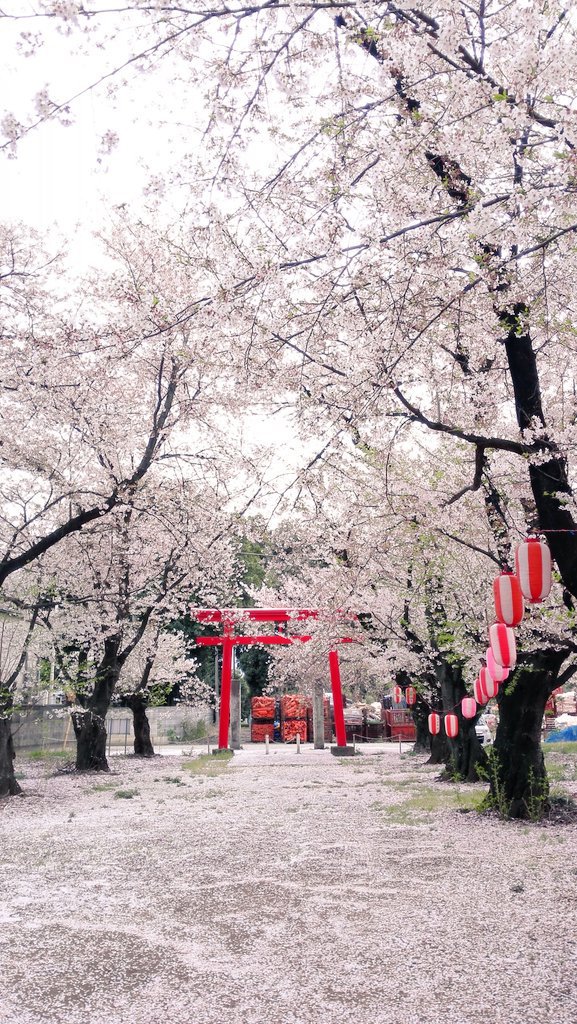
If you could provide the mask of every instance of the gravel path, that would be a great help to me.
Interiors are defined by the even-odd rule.
[[[9,1024],[305,1024],[342,1021],[360,1024],[574,1024],[577,1014],[577,826],[507,824],[466,810],[483,794],[483,787],[454,787],[435,782],[436,771],[391,748],[344,761],[311,749],[273,748],[267,758],[262,747],[246,747],[228,766],[209,760],[171,757],[145,762],[115,757],[111,776],[52,775],[53,766],[24,764],[26,798],[0,801],[0,1023]]]

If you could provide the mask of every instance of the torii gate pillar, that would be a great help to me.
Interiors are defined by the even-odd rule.
[[[229,734],[231,695],[232,671],[233,641],[230,636],[224,636],[222,642],[222,663],[219,726],[219,733],[218,746],[219,750],[226,750],[229,746],[228,738]]]
[[[333,701],[335,732],[338,746],[342,747],[346,746],[346,734],[344,716],[342,690],[339,661],[338,654],[336,650],[329,651],[329,663]]]

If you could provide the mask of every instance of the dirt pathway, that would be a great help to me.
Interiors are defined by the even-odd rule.
[[[479,787],[454,788],[435,782],[435,772],[393,750],[340,762],[326,752],[275,747],[267,758],[262,748],[246,748],[228,765],[184,758],[156,758],[151,764],[116,757],[111,777],[49,776],[45,765],[25,766],[23,784],[29,796],[0,804],[0,1021],[4,1024],[312,1024],[337,1021],[374,1024],[574,1024],[577,999],[577,827],[506,824],[467,811],[483,792]]]

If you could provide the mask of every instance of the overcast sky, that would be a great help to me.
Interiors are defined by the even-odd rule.
[[[0,153],[0,171],[3,218],[20,219],[45,232],[57,226],[74,238],[79,227],[90,229],[101,226],[109,207],[122,203],[139,204],[142,189],[152,173],[163,173],[194,135],[193,129],[174,125],[178,97],[168,64],[157,67],[150,78],[133,68],[126,73],[127,83],[111,102],[103,84],[71,104],[70,127],[53,122],[40,125],[19,141],[15,158],[8,158],[6,152]],[[20,32],[33,24],[0,19],[0,43],[3,60],[0,70],[0,119],[9,111],[27,125],[34,117],[34,95],[48,85],[50,98],[60,104],[98,79],[102,72],[122,63],[132,51],[130,41],[120,29],[117,35],[114,51],[96,52],[92,58],[73,58],[71,40],[48,27],[47,43],[29,58],[18,52]],[[101,141],[110,130],[118,135],[118,145],[108,157],[102,150]],[[188,95],[187,120],[194,121],[194,104]],[[32,6],[26,2],[12,3],[12,8],[23,12]],[[151,128],[151,117],[160,122],[165,117],[166,126]]]
[[[142,192],[152,173],[164,173],[182,152],[198,144],[199,128],[203,115],[191,89],[182,84],[179,92],[168,62],[157,67],[150,77],[131,69],[127,83],[111,102],[103,86],[89,92],[72,105],[70,127],[49,121],[34,129],[19,142],[14,159],[0,152],[0,174],[3,220],[21,220],[47,236],[47,249],[60,249],[63,242],[71,255],[70,266],[81,273],[84,267],[98,261],[98,250],[91,233],[105,225],[109,209],[123,203],[137,212],[142,200]],[[34,27],[26,22],[13,23],[0,18],[0,37],[3,59],[0,71],[0,119],[8,109],[26,124],[30,123],[34,95],[50,82],[49,95],[59,104],[97,79],[105,69],[122,63],[131,52],[130,41],[119,31],[115,53],[101,51],[92,59],[75,60],[70,56],[70,40],[51,30],[48,43],[30,58],[18,54],[17,42],[23,27]],[[285,484],[296,466],[303,463],[303,448],[286,413],[271,416],[268,410],[243,423],[242,431],[247,443],[276,442],[276,453],[269,470],[269,478],[281,473]],[[118,134],[119,143],[108,156],[101,153],[101,140],[109,130]],[[11,3],[11,9],[21,12],[32,8],[26,0]]]

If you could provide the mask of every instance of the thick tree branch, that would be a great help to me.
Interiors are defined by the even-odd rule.
[[[67,537],[79,531],[91,523],[101,518],[123,502],[127,492],[135,487],[144,477],[151,467],[157,450],[162,440],[164,430],[175,401],[179,377],[177,366],[173,364],[171,374],[164,394],[159,397],[153,416],[153,425],[143,455],[133,474],[112,490],[110,494],[95,506],[82,510],[62,524],[32,544],[25,551],[11,557],[7,552],[0,562],[0,586],[4,583],[8,576],[36,560],[41,555]]]
[[[465,493],[477,491],[481,486],[483,471],[486,464],[485,450],[483,446],[477,444],[475,458],[475,472],[472,484],[466,486],[449,499],[443,503],[445,507],[453,504],[459,500]]]
[[[546,442],[535,442],[530,444],[498,437],[488,437],[470,432],[458,427],[454,427],[439,421],[432,420],[414,405],[403,395],[398,386],[393,386],[392,391],[404,407],[410,413],[414,420],[421,423],[429,429],[450,435],[477,446],[478,448],[508,451],[518,455],[525,455],[539,452],[552,446]]]

